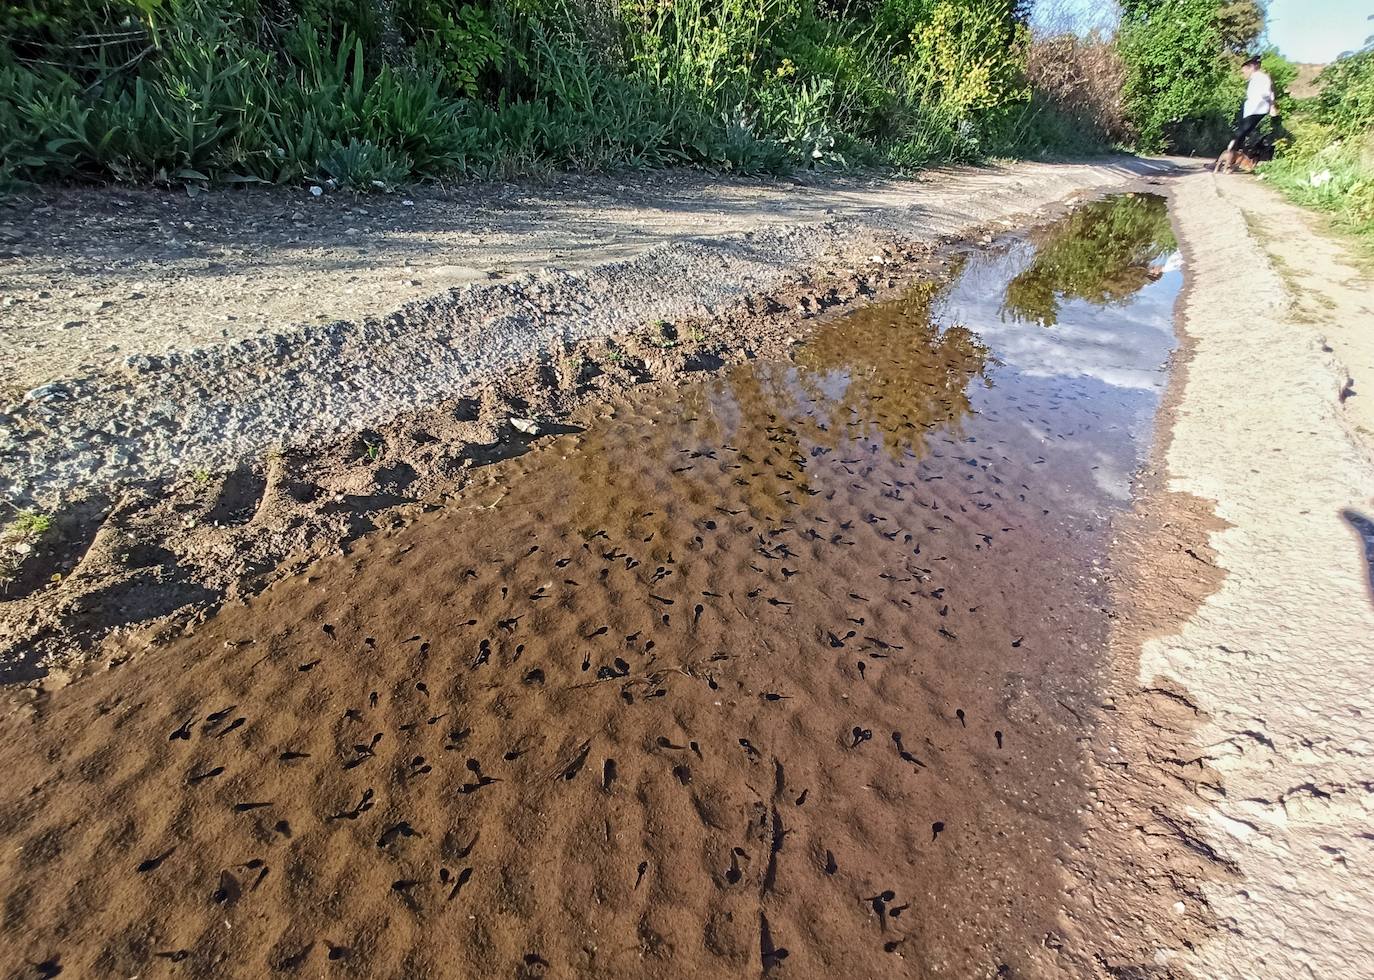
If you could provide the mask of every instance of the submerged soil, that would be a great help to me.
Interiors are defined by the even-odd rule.
[[[194,324],[237,296],[225,270],[196,277],[196,299],[154,293],[156,310],[181,310],[189,327],[178,334],[163,317],[146,320],[158,341],[177,349],[59,379],[0,415],[0,508],[31,508],[51,515],[52,527],[21,557],[0,540],[0,683],[38,681],[52,687],[93,664],[122,659],[147,645],[140,629],[150,623],[184,624],[376,529],[443,502],[466,483],[477,465],[525,452],[531,441],[511,419],[556,418],[639,385],[676,382],[751,359],[781,359],[816,318],[899,295],[910,282],[950,271],[948,251],[933,244],[954,231],[990,248],[1013,216],[1069,195],[1091,195],[1167,165],[1133,160],[1056,167],[1036,165],[941,174],[938,184],[724,186],[699,199],[682,189],[617,213],[618,228],[639,231],[639,252],[612,262],[599,249],[577,249],[553,270],[416,300],[388,316],[266,333],[245,327],[222,344],[202,347]],[[502,221],[507,237],[471,246],[472,261],[500,265],[517,230],[531,247],[602,212],[574,195],[560,226],[539,210],[495,214],[475,191],[461,208],[443,195],[414,223],[429,236],[476,219]],[[20,248],[66,288],[108,295],[111,285],[74,259],[48,226],[37,221]],[[362,258],[356,244],[351,265],[334,265],[307,249],[276,272],[325,302]],[[378,247],[368,297],[383,303],[407,262],[429,254],[405,236]],[[262,274],[223,202],[201,200],[180,206],[217,213],[226,268],[251,279]],[[22,349],[31,306],[21,303],[0,311],[0,349]],[[123,308],[100,323],[100,336],[112,338],[145,320]],[[135,194],[120,213],[128,219],[177,204]],[[122,274],[162,267],[165,257],[146,242]],[[114,247],[98,237],[86,243],[94,262]],[[79,218],[95,207],[80,196],[71,202]],[[421,239],[449,253],[455,245],[443,237]],[[1067,210],[1062,202],[1040,210],[1041,219]],[[49,344],[47,352],[89,349]]]
[[[587,975],[970,976],[1091,975],[1095,956],[1065,920],[1071,865],[1094,804],[1088,751],[1107,664],[1110,529],[1148,445],[1173,340],[1168,317],[1181,280],[1161,199],[1128,195],[1085,210],[1018,243],[957,256],[952,276],[820,328],[787,358],[753,360],[671,392],[648,390],[573,414],[561,434],[490,468],[444,507],[377,533],[112,670],[38,699],[2,723],[0,763],[17,776],[0,789],[5,970],[61,968],[75,976],[333,973],[375,976]]]

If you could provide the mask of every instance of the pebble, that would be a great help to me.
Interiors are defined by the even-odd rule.
[[[71,393],[67,387],[57,382],[51,382],[30,390],[24,397],[23,401],[41,401],[45,402],[64,401],[71,397]]]

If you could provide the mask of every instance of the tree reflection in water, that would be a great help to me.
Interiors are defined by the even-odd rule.
[[[747,419],[763,420],[760,435],[777,455],[792,459],[806,459],[812,446],[832,449],[867,441],[894,458],[923,455],[928,432],[955,425],[971,410],[969,384],[985,372],[991,353],[974,332],[959,324],[941,329],[932,321],[932,303],[958,275],[958,268],[946,281],[919,283],[898,300],[860,310],[821,329],[796,352],[794,365],[751,364],[729,377],[729,392],[740,411],[743,429],[751,428]]]
[[[1171,229],[1165,199],[1153,194],[1123,194],[1079,208],[1065,218],[1030,235],[1036,249],[1030,264],[1007,285],[1001,316],[1046,327],[1057,324],[1063,300],[1082,300],[1101,307],[1124,303],[1161,272],[1163,258],[1178,248]]]

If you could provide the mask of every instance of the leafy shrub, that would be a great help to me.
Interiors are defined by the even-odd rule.
[[[346,145],[336,141],[321,155],[320,164],[322,170],[341,185],[358,190],[391,189],[408,178],[413,168],[413,162],[403,152],[366,141],[351,139]]]
[[[1070,32],[1035,38],[1028,51],[1027,76],[1033,92],[1047,114],[1055,114],[1078,133],[1077,141],[1067,132],[1050,141],[1059,145],[1103,144],[1128,141],[1131,135],[1122,95],[1126,71],[1118,51],[1109,39],[1095,31],[1085,36]]]
[[[1126,68],[1124,94],[1126,108],[1133,123],[1142,150],[1214,151],[1223,144],[1243,94],[1243,85],[1234,69],[1235,59],[1227,54],[1217,0],[1131,0],[1124,4],[1118,46]]]
[[[509,174],[569,166],[585,169],[686,163],[750,173],[882,161],[913,165],[979,156],[1001,140],[1008,107],[1027,105],[1025,26],[1011,0],[879,0],[845,8],[826,0],[625,0],[614,6],[591,0],[228,0],[65,0],[61,5],[25,0],[1,14],[9,28],[0,50],[0,180],[95,179],[174,182],[335,180],[360,188],[449,174]],[[58,50],[83,52],[74,64],[51,56]]]
[[[1366,132],[1374,127],[1374,46],[1367,46],[1362,50],[1337,60],[1323,70],[1318,80],[1322,88],[1316,100],[1315,112],[1317,120],[1343,134]]]
[[[447,91],[469,97],[479,95],[481,79],[502,66],[505,49],[499,38],[490,11],[474,3],[455,5],[437,0],[405,0],[399,5],[398,17],[421,62],[437,68]]]

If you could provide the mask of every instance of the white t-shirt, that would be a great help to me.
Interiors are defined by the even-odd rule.
[[[1256,70],[1248,80],[1243,111],[1243,116],[1260,115],[1268,115],[1274,104],[1274,95],[1272,83],[1270,76],[1262,70]]]

